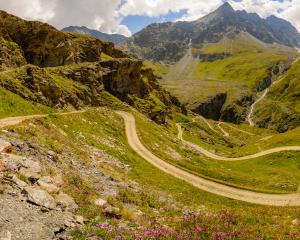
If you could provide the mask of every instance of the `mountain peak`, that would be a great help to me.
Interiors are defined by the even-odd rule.
[[[224,4],[219,7],[216,11],[221,11],[230,12],[234,12],[234,10],[232,6],[227,2],[224,3]]]

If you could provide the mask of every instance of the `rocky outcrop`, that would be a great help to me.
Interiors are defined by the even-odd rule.
[[[231,54],[227,53],[222,53],[210,54],[206,54],[200,53],[199,56],[198,56],[201,61],[206,62],[213,62],[218,60],[222,60],[231,56]]]
[[[202,103],[198,106],[191,111],[193,111],[205,117],[206,118],[215,120],[219,120],[221,116],[221,111],[225,102],[226,102],[227,97],[227,93],[220,93],[206,101],[207,102]]]
[[[252,95],[250,95],[244,94],[246,95],[241,95],[234,103],[227,105],[225,104],[222,109],[221,114],[220,120],[221,120],[225,122],[229,122],[239,124],[245,121],[248,112],[248,108],[250,107],[254,100]]]
[[[134,95],[140,98],[143,98],[151,92],[151,87],[146,81],[143,77],[141,70],[143,66],[142,62],[129,59],[122,59],[118,60],[105,61],[100,63],[102,67],[113,70],[103,76],[103,83],[106,90],[114,95],[118,96],[122,99],[126,99],[127,95]]]
[[[101,41],[93,37],[76,33],[64,33],[47,24],[39,22],[32,22],[26,21],[0,10],[0,35],[2,43],[10,47],[0,46],[0,60],[4,67],[14,67],[16,70],[10,70],[0,81],[0,86],[30,101],[56,108],[62,108],[70,106],[78,109],[84,106],[102,106],[104,101],[101,97],[104,90],[133,106],[145,106],[140,109],[152,119],[161,123],[165,123],[171,107],[181,107],[179,101],[160,88],[152,70],[144,68],[143,63],[129,58],[126,54],[116,48],[113,43]],[[101,55],[103,53],[109,56],[105,58]]]
[[[7,41],[0,37],[0,69],[6,67],[19,67],[26,64],[26,60],[24,56],[23,50],[16,44],[12,42]]]
[[[278,76],[282,75],[282,74],[290,68],[290,63],[288,62],[278,62],[278,63],[268,69],[268,73],[266,77],[259,82],[256,87],[256,91],[259,92],[260,92],[268,88],[272,83],[278,79]]]
[[[102,51],[103,52],[113,57],[125,57],[126,55],[119,50],[115,49],[113,43],[103,42],[98,39],[84,35],[72,33],[64,33],[47,24],[39,22],[33,21],[32,22],[26,21],[0,10],[0,35],[5,40],[11,42],[19,47],[22,51],[18,51],[19,55],[23,53],[27,63],[33,64],[42,67],[46,67],[57,66],[75,63],[86,62],[93,62],[99,60]],[[24,60],[17,64],[24,64]]]

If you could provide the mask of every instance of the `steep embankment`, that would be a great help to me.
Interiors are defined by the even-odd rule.
[[[282,132],[292,129],[300,125],[300,99],[299,95],[300,87],[299,75],[300,69],[300,61],[298,58],[289,70],[277,81],[273,82],[273,84],[266,90],[253,107],[254,109],[250,117],[252,124],[253,120],[257,126],[264,127],[268,127],[273,128]]]

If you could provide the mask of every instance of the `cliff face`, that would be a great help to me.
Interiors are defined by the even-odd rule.
[[[174,99],[166,92],[159,88],[154,75],[151,69],[145,69],[142,62],[131,59],[121,51],[115,48],[113,43],[103,42],[93,37],[74,33],[64,33],[47,24],[26,21],[16,17],[0,11],[0,61],[3,72],[0,72],[0,86],[30,101],[43,104],[51,107],[60,108],[71,106],[77,109],[86,106],[100,106],[104,103],[102,96],[105,91],[134,106],[139,107],[141,111],[160,123],[164,123],[170,111],[171,106],[177,107],[173,104]],[[180,103],[175,102],[180,108]]]

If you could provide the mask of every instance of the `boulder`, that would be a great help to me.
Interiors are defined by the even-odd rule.
[[[35,183],[40,177],[41,168],[39,163],[38,162],[27,159],[24,163],[23,161],[23,166],[20,170],[20,174],[21,174],[26,177],[32,182]]]
[[[84,218],[82,216],[76,215],[75,218],[76,223],[83,225],[84,223]]]
[[[73,211],[77,209],[78,207],[78,205],[77,205],[72,197],[62,192],[60,192],[55,198],[55,200],[58,206],[62,207],[64,209],[69,211]]]
[[[3,154],[2,157],[2,161],[4,165],[5,171],[18,172],[19,170],[22,166],[24,159],[25,158],[16,155],[10,154]]]
[[[53,197],[47,193],[47,192],[36,187],[25,187],[23,192],[26,196],[29,203],[30,202],[39,206],[41,206],[50,209],[55,209],[56,205],[56,203]]]
[[[8,142],[1,139],[0,140],[0,153],[11,153],[13,149],[13,148],[12,144]]]
[[[47,182],[47,178],[44,177],[40,179],[37,182],[37,183],[40,187],[42,189],[48,192],[49,193],[57,193],[61,190],[59,188],[50,182]]]
[[[102,207],[106,205],[107,203],[107,201],[103,199],[99,198],[100,199],[95,200],[94,204],[95,202],[95,205]]]
[[[16,176],[15,175],[12,177],[12,181],[21,189],[22,189],[28,186],[27,183],[21,180]]]

